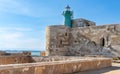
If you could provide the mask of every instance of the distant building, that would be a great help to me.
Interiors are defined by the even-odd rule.
[[[96,26],[96,23],[82,18],[78,18],[80,19],[76,19],[72,20],[72,27],[85,27],[92,26]]]

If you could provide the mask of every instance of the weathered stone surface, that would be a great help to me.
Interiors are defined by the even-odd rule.
[[[8,53],[5,51],[0,51],[0,56],[31,56],[31,52],[25,51],[18,53]]]
[[[13,64],[18,64],[25,63],[29,63],[33,62],[32,57],[30,56],[25,56],[15,55],[17,56],[13,55],[15,56],[0,56],[0,65]]]
[[[72,21],[72,25],[73,23],[72,27],[83,27],[92,26],[96,26],[96,23],[82,18],[78,19],[73,19]]]
[[[45,54],[45,51],[41,51],[43,52],[40,52],[40,56],[45,56],[46,52]]]
[[[101,55],[113,57],[120,56],[119,53],[120,55],[120,25],[118,24],[114,24],[112,25],[95,26],[85,27],[80,27],[70,28],[60,25],[62,26],[50,26],[46,28],[46,55],[60,55],[64,56],[67,55],[75,55],[79,56],[90,55]]]
[[[5,55],[7,53],[4,51],[0,51],[0,56]]]
[[[97,69],[108,67],[112,66],[111,65],[111,61],[112,63],[111,59],[105,58],[85,58],[81,59],[72,59],[68,61],[63,60],[65,61],[48,62],[34,63],[29,64],[31,63],[27,64],[16,64],[12,65],[14,64],[9,65],[5,65],[4,67],[4,65],[0,66],[0,74],[60,74],[71,73],[83,71]]]

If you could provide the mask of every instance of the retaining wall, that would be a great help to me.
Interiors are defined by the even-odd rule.
[[[76,59],[65,61],[48,62],[35,63],[21,64],[17,65],[19,64],[9,65],[4,65],[0,66],[0,74],[60,74],[73,73],[83,71],[89,70],[98,69],[106,67],[110,67],[111,65],[111,61],[112,63],[111,59],[103,58],[92,59],[90,58],[88,59]]]

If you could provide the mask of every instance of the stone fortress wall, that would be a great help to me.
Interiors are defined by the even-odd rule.
[[[66,26],[59,25],[47,27],[46,32],[46,53],[42,52],[42,54],[40,55],[45,56],[43,57],[32,57],[30,52],[16,53],[12,54],[4,52],[0,52],[0,74],[69,74],[67,73],[71,74],[82,71],[99,69],[112,66],[112,59],[108,58],[98,57],[81,57],[79,56],[90,55],[107,55],[111,56],[115,55],[118,56],[120,51],[119,47],[120,45],[120,25],[112,25],[98,26],[97,27],[95,23],[88,20],[82,19],[71,20],[71,18],[65,18],[67,24],[65,24]],[[68,12],[70,8],[68,5],[67,8],[67,12]],[[66,17],[69,15],[65,15],[63,15]],[[68,16],[72,17],[71,16],[71,15]],[[65,13],[68,14],[70,13]],[[68,26],[70,27],[65,27]],[[48,55],[46,56],[43,55]],[[58,55],[60,56],[55,56]]]
[[[78,27],[80,26],[71,28],[62,25],[48,26],[46,29],[46,54],[50,56],[51,54],[51,56],[56,55],[75,55],[79,56],[80,54],[80,56],[89,55],[100,55],[111,56],[109,57],[114,56],[119,56],[120,50],[120,24],[115,24],[99,26],[95,26],[94,22],[92,26],[88,24],[88,26],[82,27]],[[83,23],[84,25],[84,20]]]
[[[31,55],[31,53],[29,52],[15,53],[7,53],[3,51],[0,51],[0,65],[14,64],[28,63],[34,62],[33,61]]]

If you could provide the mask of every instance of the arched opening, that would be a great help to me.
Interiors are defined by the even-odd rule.
[[[101,38],[100,41],[101,46],[105,46],[105,39],[103,38]]]

